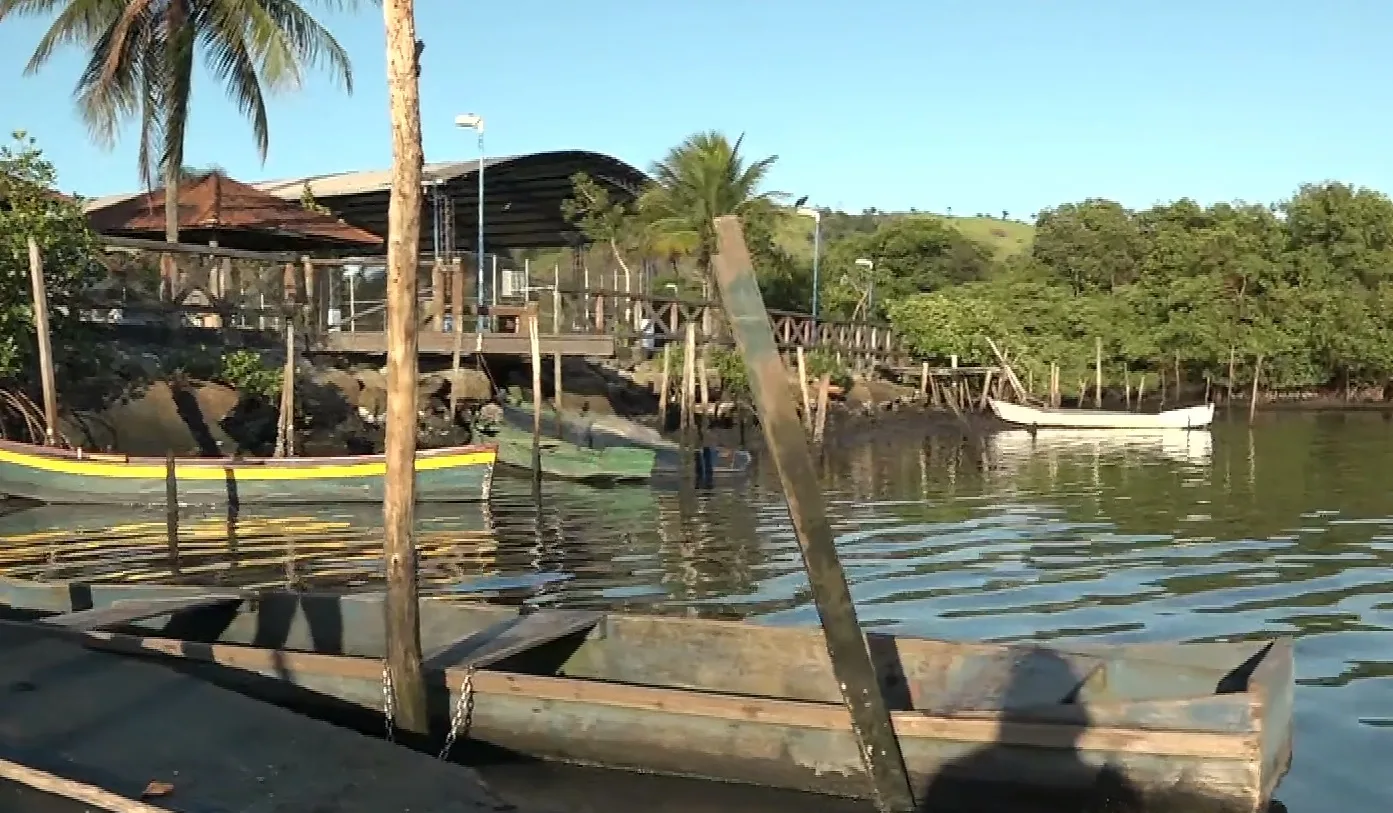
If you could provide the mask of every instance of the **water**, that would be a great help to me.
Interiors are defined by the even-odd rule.
[[[1297,636],[1296,760],[1278,795],[1292,813],[1383,809],[1390,795],[1379,775],[1377,753],[1393,744],[1393,522],[1393,425],[1376,415],[1264,415],[1256,427],[1222,422],[1211,432],[1121,440],[1115,436],[998,434],[983,442],[895,433],[839,452],[820,463],[831,518],[863,622],[889,631],[954,639],[1111,641],[1232,640],[1274,633]],[[533,504],[528,480],[499,477],[490,506],[428,510],[421,522],[425,583],[432,592],[480,593],[513,602],[758,619],[775,625],[815,623],[799,554],[772,472],[756,471],[750,484],[693,494],[635,488],[596,489],[548,483],[541,508]],[[261,511],[238,518],[236,567],[230,563],[224,518],[184,516],[179,574],[172,574],[163,541],[164,516],[46,509],[0,519],[4,542],[3,571],[31,577],[324,584],[365,588],[379,579],[380,518],[365,509]]]

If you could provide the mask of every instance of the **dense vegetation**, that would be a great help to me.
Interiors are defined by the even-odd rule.
[[[1381,193],[1333,182],[1304,186],[1289,200],[1271,205],[1227,203],[1204,207],[1188,199],[1135,212],[1101,198],[1061,205],[1037,214],[1034,226],[1002,217],[955,218],[914,212],[847,214],[823,210],[819,300],[823,317],[890,320],[919,355],[943,361],[956,354],[964,363],[992,362],[987,337],[1008,348],[1025,376],[1043,384],[1051,364],[1059,364],[1065,393],[1092,379],[1097,342],[1101,341],[1105,380],[1119,385],[1127,373],[1165,373],[1168,380],[1227,382],[1232,362],[1236,384],[1248,382],[1261,355],[1264,387],[1314,389],[1383,386],[1393,374],[1393,201]],[[717,133],[686,140],[655,168],[655,187],[632,204],[612,202],[582,175],[568,213],[592,240],[606,246],[627,271],[644,258],[660,257],[689,291],[703,279],[709,244],[696,225],[720,214],[740,213],[768,307],[808,312],[812,301],[812,219],[785,205],[787,196],[760,189],[774,158],[749,162]]]

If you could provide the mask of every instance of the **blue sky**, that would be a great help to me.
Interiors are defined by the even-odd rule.
[[[418,0],[418,26],[424,41],[422,105],[427,161],[476,157],[474,137],[451,126],[459,111],[484,114],[490,155],[577,148],[609,153],[643,167],[694,130],[744,131],[750,156],[779,155],[771,186],[831,207],[1001,213],[1019,217],[1060,202],[1101,195],[1138,207],[1187,195],[1202,200],[1279,201],[1303,182],[1336,179],[1393,191],[1393,154],[1388,145],[1393,116],[1393,4],[1353,0],[1175,0],[1159,3],[1064,0],[841,0],[706,0],[702,2],[525,0],[486,3]],[[372,7],[355,15],[322,16],[354,58],[357,87],[351,98],[319,76],[300,92],[273,100],[271,153],[263,166],[244,121],[205,75],[196,81],[188,164],[217,163],[244,180],[383,167],[390,163],[382,15]],[[136,188],[133,132],[110,152],[92,144],[73,110],[70,93],[81,59],[66,50],[37,77],[22,77],[22,68],[47,21],[9,20],[0,25],[0,126],[29,130],[58,166],[64,188],[92,196]]]

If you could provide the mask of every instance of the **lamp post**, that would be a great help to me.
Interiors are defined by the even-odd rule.
[[[483,333],[483,300],[484,278],[483,264],[484,256],[484,166],[485,159],[484,144],[484,118],[477,114],[463,114],[456,117],[455,123],[458,127],[475,130],[478,138],[477,199],[476,273],[477,277],[476,299],[478,311],[476,322],[476,332]]]
[[[816,321],[819,311],[819,274],[820,252],[820,231],[821,211],[815,208],[799,206],[796,210],[796,214],[812,218],[815,224],[814,235],[814,250],[812,263],[813,283],[812,300],[811,304],[812,316]]]

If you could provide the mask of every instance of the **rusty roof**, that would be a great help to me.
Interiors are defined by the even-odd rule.
[[[377,246],[384,242],[382,237],[333,217],[306,209],[296,201],[290,201],[215,172],[181,183],[179,189],[179,225],[181,230],[198,230],[218,232],[260,232],[315,239],[356,246]],[[97,232],[131,234],[165,232],[165,189],[158,189],[87,209],[89,219]]]

